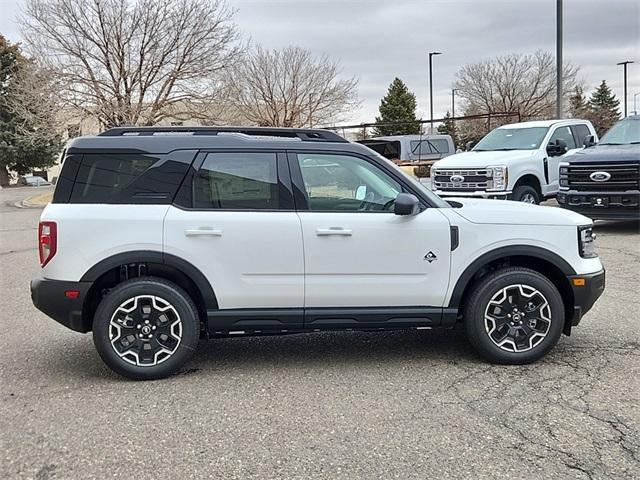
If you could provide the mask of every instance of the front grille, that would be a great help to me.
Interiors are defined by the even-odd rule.
[[[432,173],[435,189],[443,191],[450,190],[460,191],[461,190],[485,190],[492,187],[493,181],[491,176],[491,172],[486,169],[477,170],[471,169],[462,169],[458,170],[436,170]],[[454,183],[450,178],[457,175],[464,177],[464,181]]]
[[[622,163],[582,164],[571,164],[567,167],[562,167],[560,173],[560,184],[561,188],[577,191],[617,191],[638,190],[640,185],[640,163]],[[594,181],[589,176],[595,172],[607,172],[611,177],[606,181]]]

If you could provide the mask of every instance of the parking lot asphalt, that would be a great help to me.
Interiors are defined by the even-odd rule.
[[[41,314],[31,304],[28,281],[39,274],[36,245],[37,222],[41,209],[19,209],[13,204],[33,194],[34,189],[0,189],[0,447],[0,478],[208,478],[391,479],[470,478],[585,479],[640,478],[640,236],[637,223],[598,224],[597,247],[608,272],[606,293],[569,337],[564,336],[556,348],[540,362],[526,366],[491,366],[474,355],[461,330],[376,333],[325,333],[203,341],[189,366],[171,378],[153,382],[129,382],[110,372],[96,354],[90,336],[73,333]]]

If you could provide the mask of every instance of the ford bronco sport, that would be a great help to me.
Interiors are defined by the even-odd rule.
[[[100,357],[116,372],[135,379],[159,379],[179,370],[195,350],[200,338],[236,335],[282,334],[342,329],[376,330],[448,327],[462,321],[472,345],[491,363],[523,364],[539,359],[579,322],[604,289],[604,269],[594,250],[591,220],[571,211],[509,202],[472,199],[446,202],[370,149],[324,130],[198,127],[140,128],[119,127],[93,137],[79,137],[68,142],[52,203],[44,209],[39,227],[39,249],[42,277],[31,281],[32,301],[41,311],[72,330],[92,333]]]

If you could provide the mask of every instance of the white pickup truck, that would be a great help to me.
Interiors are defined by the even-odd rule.
[[[571,119],[563,120],[534,121],[505,125],[495,129],[485,136],[472,150],[449,156],[435,163],[431,170],[432,190],[440,196],[498,198],[537,204],[545,198],[554,197],[559,191],[559,162],[581,149],[587,136],[591,135],[597,139],[597,135],[592,124],[588,120]]]

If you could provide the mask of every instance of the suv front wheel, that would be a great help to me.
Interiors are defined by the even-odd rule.
[[[466,332],[471,343],[482,356],[494,363],[507,364],[524,364],[533,362],[539,359],[555,346],[559,339],[564,325],[564,308],[561,296],[554,284],[541,274],[533,270],[519,267],[509,267],[497,271],[485,277],[474,287],[465,307],[463,315]]]
[[[199,320],[197,308],[187,293],[174,283],[156,277],[141,277],[126,281],[116,286],[103,298],[96,311],[93,323],[93,337],[96,348],[104,362],[115,372],[132,379],[147,380],[163,378],[177,371],[190,358],[196,347],[199,339]]]

